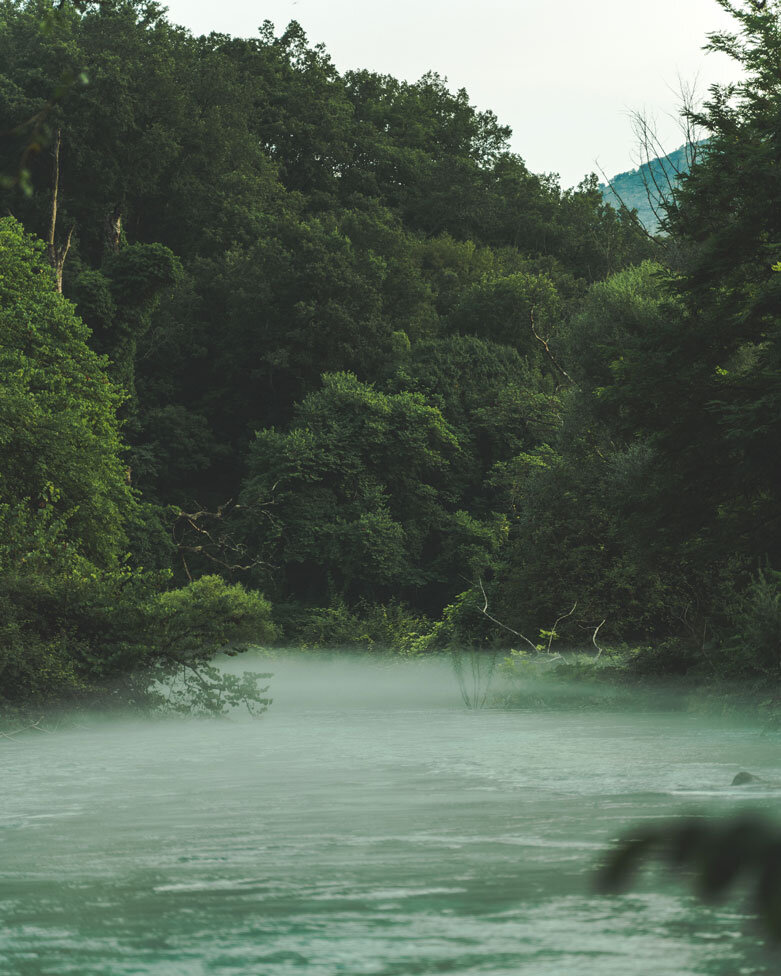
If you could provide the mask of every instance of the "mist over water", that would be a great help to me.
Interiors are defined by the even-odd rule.
[[[590,884],[600,851],[627,826],[649,818],[750,807],[775,812],[781,798],[780,745],[748,717],[728,722],[675,711],[577,708],[577,691],[542,682],[539,708],[466,710],[448,659],[418,661],[285,654],[273,659],[235,659],[230,667],[271,671],[272,708],[258,721],[238,712],[227,721],[87,719],[83,726],[0,744],[0,976],[202,976],[485,974],[687,976],[768,973],[777,970],[739,902],[708,910],[658,875],[646,876],[632,896],[608,899],[593,895]],[[749,769],[764,781],[737,789],[729,785],[739,769]]]

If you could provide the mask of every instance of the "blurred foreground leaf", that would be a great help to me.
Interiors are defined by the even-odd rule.
[[[748,813],[731,818],[691,818],[666,822],[628,835],[620,840],[608,855],[598,874],[597,887],[602,893],[617,893],[628,889],[640,869],[646,864],[658,862],[691,881],[699,897],[708,902],[719,901],[740,885],[749,893],[753,908],[766,931],[776,940],[781,939],[781,828],[760,815]]]

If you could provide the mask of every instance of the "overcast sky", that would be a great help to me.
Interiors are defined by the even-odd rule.
[[[170,19],[202,34],[212,30],[251,37],[265,18],[273,21],[279,33],[292,18],[300,21],[312,42],[324,42],[338,69],[365,68],[413,81],[430,69],[447,77],[451,88],[467,88],[473,105],[491,109],[514,130],[513,147],[535,172],[559,172],[564,186],[574,185],[599,163],[610,176],[634,167],[637,156],[629,113],[639,110],[654,116],[668,151],[683,142],[676,124],[679,78],[705,92],[711,83],[736,78],[735,67],[726,58],[702,52],[707,33],[733,23],[714,0],[519,0],[390,0],[168,0]]]

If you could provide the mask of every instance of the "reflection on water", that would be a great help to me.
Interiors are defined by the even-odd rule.
[[[743,804],[775,810],[781,790],[758,783],[749,789],[728,786],[740,768],[781,784],[781,758],[775,741],[759,736],[756,727],[670,713],[562,711],[466,711],[447,663],[395,665],[288,658],[272,663],[274,705],[261,721],[93,722],[86,728],[20,739],[0,746],[0,976],[212,976],[487,974],[668,976],[775,972],[739,903],[720,909],[702,909],[682,890],[649,875],[635,895],[607,900],[590,893],[593,866],[600,850],[630,822],[698,810],[731,810]]]

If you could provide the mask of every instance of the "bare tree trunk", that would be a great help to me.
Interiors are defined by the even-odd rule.
[[[57,129],[54,157],[52,195],[49,230],[47,242],[47,255],[51,266],[55,272],[57,289],[58,293],[62,293],[64,265],[70,248],[75,225],[71,226],[64,245],[57,245],[56,240],[56,229],[58,216],[59,198],[61,130]]]
[[[104,228],[105,250],[109,253],[116,253],[120,250],[122,230],[122,215],[120,207],[116,206],[113,212],[106,214]]]
[[[605,624],[607,617],[596,627],[592,636],[592,642],[597,652],[595,660],[598,660],[601,656],[603,650],[597,643],[596,639],[600,629]]]
[[[547,340],[538,334],[536,327],[534,315],[534,306],[530,310],[530,322],[532,334],[542,345],[547,356],[559,374],[563,376],[565,380],[577,389],[577,386],[570,376],[557,360],[551,350]]]

